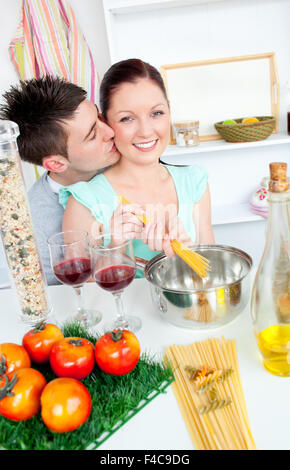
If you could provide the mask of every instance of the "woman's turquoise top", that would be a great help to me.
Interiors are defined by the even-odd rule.
[[[79,182],[59,190],[59,200],[63,207],[66,207],[69,196],[72,195],[78,201],[89,209],[98,222],[102,224],[106,233],[110,232],[110,220],[114,211],[119,203],[118,196],[104,174],[98,174],[88,182]],[[208,173],[206,169],[198,165],[179,167],[164,165],[172,177],[174,182],[178,200],[178,216],[181,220],[185,229],[192,240],[195,241],[196,235],[192,214],[192,206],[200,200],[205,192],[208,178]],[[140,239],[132,240],[135,256],[149,260],[159,253],[151,250]]]

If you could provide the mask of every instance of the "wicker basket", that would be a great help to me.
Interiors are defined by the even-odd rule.
[[[267,138],[273,131],[275,127],[276,121],[273,116],[257,116],[258,122],[250,123],[242,123],[243,118],[234,119],[237,124],[229,124],[225,125],[221,122],[215,123],[215,127],[217,131],[221,136],[225,140],[229,142],[250,142],[263,140]]]

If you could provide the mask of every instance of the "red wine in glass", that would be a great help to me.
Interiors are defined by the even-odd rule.
[[[91,260],[88,258],[82,257],[80,258],[76,258],[65,260],[59,263],[53,267],[54,273],[55,275],[62,283],[73,286],[79,286],[83,284],[91,277],[92,271]]]
[[[113,265],[100,270],[95,273],[95,280],[98,285],[102,288],[108,291],[112,292],[116,292],[121,290],[128,286],[132,282],[135,277],[136,272],[136,268],[132,266],[128,265]]]
[[[138,331],[141,327],[141,322],[140,318],[131,315],[127,316],[125,312],[123,301],[123,290],[134,280],[136,273],[136,263],[132,241],[131,239],[124,241],[119,233],[102,233],[95,238],[92,248],[93,268],[93,276],[95,281],[98,286],[107,291],[112,293],[115,301],[117,313],[116,317],[113,321],[109,321],[104,327],[105,332],[111,331],[115,329],[128,329],[134,332]]]
[[[70,230],[53,234],[48,240],[48,245],[49,249],[51,266],[55,276],[61,283],[72,287],[76,295],[77,301],[77,313],[72,320],[79,322],[84,328],[89,328],[99,323],[102,317],[101,313],[94,309],[89,309],[85,307],[84,300],[84,286],[93,273],[93,264],[92,251],[87,231],[82,230]]]

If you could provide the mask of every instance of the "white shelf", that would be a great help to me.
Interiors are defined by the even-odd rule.
[[[267,139],[256,142],[234,143],[229,143],[222,140],[199,143],[201,144],[199,146],[189,148],[173,146],[168,146],[161,158],[162,161],[167,164],[180,165],[190,165],[194,163],[194,155],[198,153],[222,151],[251,148],[275,145],[290,144],[290,136],[281,133],[279,134],[274,134]],[[243,203],[223,205],[212,207],[212,222],[213,226],[228,224],[262,221],[265,220],[262,216],[252,213],[248,202]]]
[[[119,14],[125,14],[135,12],[158,10],[158,9],[180,7],[202,4],[222,1],[224,0],[105,0],[104,4],[107,10],[112,14],[118,15]]]
[[[169,164],[180,165],[191,165],[191,158],[193,154],[206,152],[227,151],[267,146],[286,144],[290,144],[290,136],[286,134],[278,133],[272,135],[265,140],[254,142],[234,143],[230,143],[223,140],[219,140],[201,143],[195,147],[179,147],[175,145],[169,145],[161,157],[162,162]]]
[[[266,220],[266,219],[258,215],[251,212],[250,208],[249,203],[242,203],[238,204],[227,205],[217,206],[212,206],[212,226],[217,225],[238,223],[251,222]]]

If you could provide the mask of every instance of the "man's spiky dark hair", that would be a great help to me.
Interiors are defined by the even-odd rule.
[[[37,165],[42,165],[43,158],[50,155],[61,155],[67,158],[67,135],[63,124],[64,120],[72,119],[76,110],[79,105],[86,97],[86,91],[76,85],[58,77],[45,76],[41,78],[22,81],[16,86],[11,86],[10,90],[3,94],[4,103],[0,105],[0,118],[18,123],[20,134],[17,141],[20,155],[23,160],[33,163]]]

